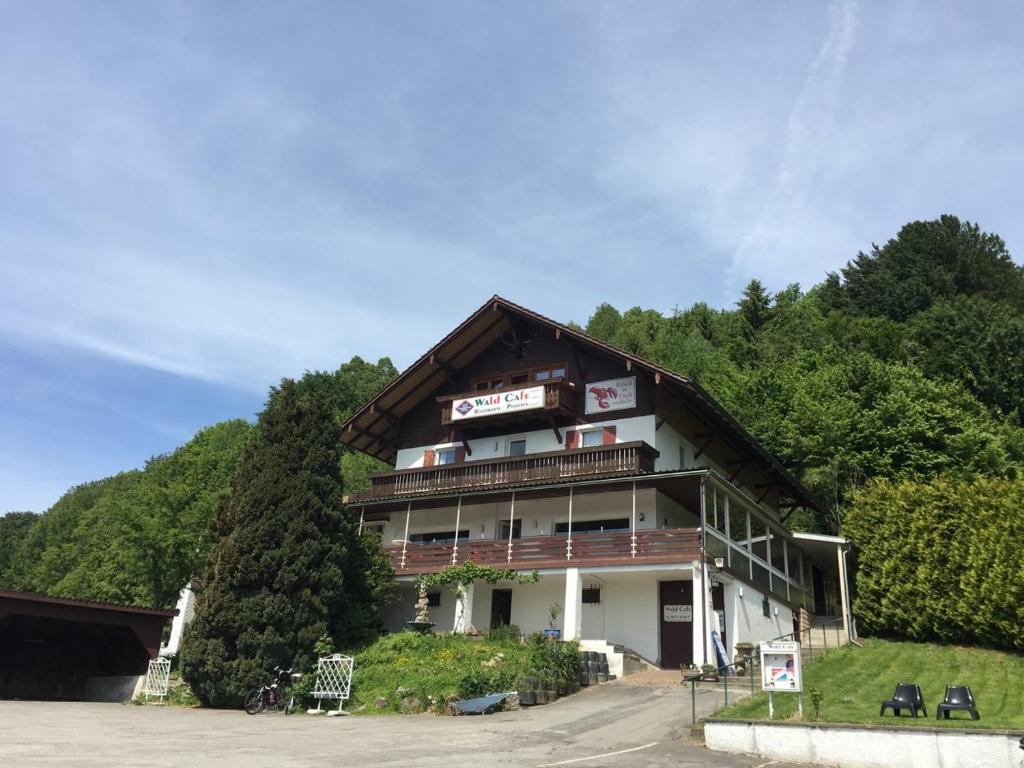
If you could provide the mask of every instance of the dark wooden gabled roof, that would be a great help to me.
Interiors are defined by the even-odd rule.
[[[600,353],[620,360],[634,370],[648,373],[660,385],[667,387],[687,408],[719,430],[723,438],[778,484],[783,496],[800,506],[818,509],[812,496],[783,466],[695,381],[617,348],[602,341],[495,295],[353,414],[344,424],[343,442],[356,449],[386,461],[394,461],[395,455],[389,436],[401,418],[456,374],[518,321],[526,320],[549,328],[556,334]]]

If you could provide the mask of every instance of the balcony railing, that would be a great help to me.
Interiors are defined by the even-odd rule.
[[[544,402],[543,407],[500,413],[458,422],[464,426],[475,424],[491,424],[512,421],[521,421],[540,417],[561,416],[571,419],[575,419],[577,412],[578,391],[572,383],[566,380],[561,379],[544,383]],[[452,395],[443,395],[437,399],[442,404],[441,421],[442,425],[451,425],[453,403],[469,400],[479,397],[510,392],[512,388],[506,387],[501,389],[477,391]],[[542,386],[538,384],[524,384],[525,388]]]
[[[437,544],[397,544],[385,548],[398,575],[436,572],[448,565],[472,562],[483,565],[521,570],[587,565],[591,566],[690,562],[701,557],[698,529],[685,529],[637,530],[635,548],[630,531],[578,534],[570,540],[565,536],[530,536],[509,540],[463,540],[457,543]]]
[[[573,478],[597,476],[632,475],[652,472],[658,452],[642,440],[608,445],[548,452],[395,471],[371,475],[371,490],[353,497],[354,502],[415,495],[535,484]]]

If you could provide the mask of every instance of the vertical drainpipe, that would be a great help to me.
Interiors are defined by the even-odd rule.
[[[566,548],[566,560],[572,560],[572,525],[573,503],[573,486],[570,486],[568,510],[568,526]]]
[[[411,512],[411,500],[407,505],[407,513],[405,525],[405,531],[403,539],[403,545],[401,561],[401,568],[404,569],[406,565],[406,557],[409,533],[409,528]]]
[[[515,489],[512,493],[510,513],[510,521],[509,532],[508,547],[507,562],[512,563],[513,541],[514,511],[515,499]]]
[[[701,577],[702,624],[703,654],[704,663],[708,663],[708,639],[709,635],[708,622],[710,588],[705,556],[706,550],[706,490],[707,474],[701,476],[700,489],[700,555]]]
[[[458,498],[457,507],[457,514],[455,530],[455,537],[452,556],[452,564],[455,565],[458,561],[458,551],[459,529],[461,522],[461,509],[462,497],[461,494]]]

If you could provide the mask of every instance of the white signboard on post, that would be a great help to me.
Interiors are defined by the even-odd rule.
[[[760,650],[762,677],[762,689],[766,691],[802,692],[802,677],[800,647],[799,642],[772,642],[761,644]]]
[[[803,716],[802,693],[801,647],[799,642],[785,641],[776,641],[761,644],[760,648],[762,689],[768,692],[769,717],[774,718],[774,692],[792,692],[797,694],[799,715]]]
[[[585,385],[586,395],[585,413],[589,415],[632,408],[636,407],[636,376],[625,378],[588,383]]]
[[[692,605],[685,604],[671,605],[667,604],[663,606],[663,621],[672,623],[679,622],[692,622]]]
[[[451,420],[457,421],[527,410],[543,408],[545,404],[545,387],[540,386],[510,390],[455,399],[452,403]]]

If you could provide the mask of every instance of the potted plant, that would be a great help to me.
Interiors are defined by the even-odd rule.
[[[551,639],[560,639],[561,635],[561,630],[556,627],[558,619],[562,609],[558,602],[554,602],[549,607],[549,628],[544,631],[544,635]]]
[[[711,682],[718,682],[719,678],[717,668],[711,664],[705,664],[700,668],[703,676],[702,679]]]

